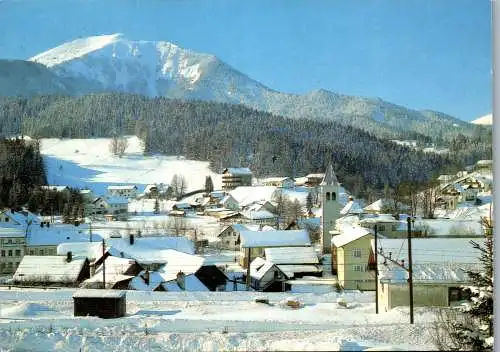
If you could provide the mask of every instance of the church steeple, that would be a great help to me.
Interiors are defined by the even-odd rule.
[[[333,168],[332,164],[330,163],[327,168],[323,181],[322,180],[321,186],[338,186],[338,181],[334,171]]]
[[[340,216],[341,207],[338,199],[340,186],[331,163],[330,163],[326,170],[324,178],[321,184],[322,215],[321,220],[322,234],[321,239],[322,249],[323,253],[330,253],[331,249],[331,231],[335,230],[336,221]]]

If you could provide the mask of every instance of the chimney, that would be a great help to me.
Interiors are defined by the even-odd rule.
[[[44,222],[42,222],[44,221],[40,222],[40,227],[43,228],[44,226]]]
[[[72,261],[72,253],[73,252],[69,251],[68,250],[66,260],[68,263]]]
[[[176,280],[179,287],[183,290],[185,290],[185,274],[181,271],[180,270],[177,274]]]
[[[134,235],[132,234],[131,233],[129,237],[130,245],[133,245],[134,243]]]
[[[143,277],[146,285],[149,285],[150,281],[150,275],[149,270],[146,270]]]

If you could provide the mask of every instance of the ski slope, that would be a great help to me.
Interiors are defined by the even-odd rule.
[[[141,193],[147,184],[158,183],[170,184],[174,174],[183,175],[187,182],[187,191],[200,189],[204,188],[206,176],[211,175],[215,188],[221,187],[221,175],[216,174],[209,170],[209,163],[202,161],[187,160],[180,156],[168,156],[160,155],[144,156],[142,144],[136,136],[127,137],[128,147],[123,157],[114,156],[109,150],[110,139],[106,138],[90,139],[42,139],[41,146],[41,152],[44,158],[49,185],[66,185],[81,188],[91,189],[97,195],[105,193],[106,186],[113,185],[135,184]]]

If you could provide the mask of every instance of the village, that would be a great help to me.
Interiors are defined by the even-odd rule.
[[[428,219],[411,209],[408,204],[398,204],[399,213],[394,214],[394,199],[380,199],[366,206],[362,200],[354,199],[339,181],[331,164],[323,173],[310,174],[303,177],[274,177],[256,180],[249,168],[225,168],[221,175],[222,189],[214,189],[210,181],[204,189],[187,192],[180,197],[172,197],[171,186],[164,183],[149,184],[141,190],[136,184],[109,185],[103,195],[87,189],[80,190],[85,202],[85,216],[64,224],[60,216],[40,216],[25,210],[4,209],[0,213],[0,271],[2,287],[71,287],[75,288],[172,292],[245,291],[262,292],[319,293],[356,291],[361,292],[376,292],[377,311],[386,312],[396,307],[409,305],[408,286],[409,238],[412,246],[413,302],[416,306],[451,306],[464,299],[461,287],[468,280],[462,268],[478,266],[478,253],[469,243],[470,239],[481,240],[492,221],[492,160],[482,160],[455,175],[441,175],[432,193],[435,204],[434,218]],[[64,185],[48,185],[49,189],[64,193],[70,188]]]

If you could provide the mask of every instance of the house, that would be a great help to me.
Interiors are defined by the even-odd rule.
[[[190,292],[206,292],[210,291],[198,278],[195,274],[190,274],[186,275],[181,272],[176,278],[162,283],[161,284],[163,291],[170,292],[181,292],[185,291]]]
[[[222,189],[227,191],[228,190],[232,190],[240,186],[252,186],[252,178],[253,174],[249,168],[225,168],[222,173]]]
[[[14,283],[18,284],[41,285],[52,284],[60,286],[77,286],[90,276],[90,271],[89,260],[84,257],[73,257],[70,251],[68,254],[63,256],[35,256],[27,255],[23,257],[13,277]]]
[[[349,197],[348,199],[348,203],[340,210],[340,215],[345,216],[345,215],[360,214],[364,213],[363,209],[358,202],[353,199],[353,197]]]
[[[123,197],[128,199],[130,198],[135,199],[137,196],[137,187],[134,185],[118,185],[114,186],[108,186],[107,189],[107,196],[110,197]]]
[[[144,192],[143,193],[144,197],[148,199],[154,199],[158,197],[162,197],[167,196],[167,195],[169,191],[169,185],[162,183],[156,184],[158,183],[153,183],[155,184],[148,184],[145,188]]]
[[[323,272],[323,268],[313,247],[309,246],[303,247],[285,247],[265,248],[265,257],[266,261],[277,265],[280,270],[289,278],[301,278],[305,276],[314,276],[321,277]]]
[[[271,213],[275,214],[277,209],[276,205],[272,202],[268,200],[265,200],[261,201],[256,201],[252,203],[246,205],[243,209],[245,211],[251,211],[249,212],[256,211],[267,211]]]
[[[263,231],[240,231],[239,242],[240,240],[240,265],[246,269],[248,264],[257,257],[262,257],[264,254],[264,249],[274,247],[298,247],[311,246],[311,241],[308,232],[305,230],[285,230]]]
[[[359,220],[358,224],[363,227],[369,229],[374,230],[376,224],[378,233],[387,237],[392,238],[399,238],[402,234],[406,235],[406,221],[402,222],[398,220],[390,214],[381,214],[374,216],[366,216]],[[417,235],[416,233],[413,235]]]
[[[243,223],[263,225],[276,225],[278,220],[278,216],[266,210],[262,210],[260,211],[245,211],[241,212],[241,217],[240,221]]]
[[[228,193],[238,202],[238,203],[241,208],[248,206],[257,202],[273,201],[277,198],[280,191],[277,187],[271,186],[242,186],[236,188]]]
[[[367,206],[363,209],[365,213],[374,214],[380,214],[385,212],[393,207],[394,203],[392,200],[383,198],[374,202]]]
[[[25,254],[26,237],[26,230],[19,226],[17,227],[0,227],[0,274],[11,274],[15,272]]]
[[[47,185],[39,187],[43,190],[47,191],[51,191],[65,194],[69,196],[70,192],[70,188],[68,186],[60,185]]]
[[[107,289],[128,289],[131,280],[144,270],[135,260],[119,257],[107,256],[104,260],[97,262],[94,267],[91,264],[91,277],[84,281],[81,285],[82,288],[92,288],[97,289],[103,287],[103,279]]]
[[[412,240],[413,301],[415,306],[452,306],[467,298],[461,288],[469,283],[469,279],[463,269],[469,269],[476,270],[480,268],[478,259],[480,255],[479,251],[473,248],[469,241],[473,240],[477,242],[482,239],[454,238],[426,238]],[[380,239],[377,245],[379,254],[378,259],[378,299],[381,311],[388,311],[395,307],[409,305],[408,264],[408,252],[407,241],[400,239]],[[394,261],[385,259],[390,256]],[[374,250],[374,244],[372,240],[372,247]]]
[[[293,178],[289,177],[270,177],[262,180],[262,185],[267,186],[273,186],[283,188],[292,188],[295,186],[295,182]]]
[[[240,249],[240,242],[239,238],[240,232],[249,229],[245,225],[241,224],[231,224],[233,225],[226,226],[217,236],[220,241],[220,248],[223,249],[232,250],[236,251]]]
[[[93,202],[94,214],[99,214],[110,217],[110,220],[126,220],[128,216],[128,199],[124,197],[118,196],[107,196],[105,197],[100,197],[96,198]]]
[[[485,171],[491,173],[493,168],[493,160],[478,160],[474,166],[474,169],[477,171],[483,172]]]
[[[89,237],[86,231],[83,230],[78,226],[63,224],[58,224],[50,227],[32,226],[30,228],[26,238],[25,253],[28,255],[42,256],[47,255],[56,255],[58,246],[63,243],[82,242],[89,242]],[[93,233],[93,240],[97,242],[103,239],[98,235]]]
[[[234,210],[236,211],[240,209],[240,207],[237,201],[229,194],[225,196],[220,200],[219,205],[225,208],[225,209]]]
[[[225,287],[228,279],[226,275],[215,265],[209,265],[203,264],[193,275],[210,291],[225,291]]]
[[[265,260],[260,257],[256,257],[250,264],[250,286],[257,291],[270,292],[281,292],[285,291],[285,282],[287,278],[286,274],[275,264]]]
[[[325,176],[325,174],[323,173],[312,173],[312,174],[305,175],[306,179],[305,185],[309,187],[315,187],[319,186],[322,182]]]
[[[375,278],[371,267],[374,263],[374,257],[371,245],[371,241],[374,237],[371,230],[358,226],[344,228],[341,234],[333,236],[331,240],[332,246],[332,273],[337,275],[339,285],[344,289],[375,290]]]
[[[99,259],[104,255],[104,250],[102,241],[91,242],[88,241],[84,242],[68,242],[57,245],[56,250],[56,255],[65,255],[71,251],[74,257],[86,257],[91,264],[95,262]]]

